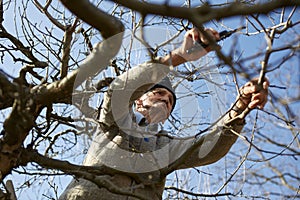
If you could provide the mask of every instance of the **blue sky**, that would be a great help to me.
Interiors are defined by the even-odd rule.
[[[258,50],[265,51],[266,47],[266,42],[264,34],[255,34],[255,31],[250,24],[239,18],[226,19],[221,21],[222,27],[220,24],[210,23],[205,26],[212,27],[220,31],[231,28],[235,28],[242,25],[248,25],[249,29],[243,31],[243,34],[247,30],[250,35],[240,34],[236,34],[220,43],[225,54],[229,54],[234,49],[236,50],[231,54],[234,59],[238,59],[242,54],[242,59],[245,56],[255,55]],[[275,87],[270,88],[271,92],[278,97],[292,98],[299,95],[300,75],[300,66],[299,56],[292,59],[277,70],[275,70],[267,74],[272,85],[285,87],[288,89],[282,89]],[[269,115],[259,112],[260,119],[258,125],[260,127],[264,127],[265,132],[269,131],[268,135],[274,139],[287,144],[292,141],[291,135],[288,131],[288,127],[281,121]],[[49,188],[49,183],[57,185],[60,192],[70,179],[70,176],[60,180],[56,176],[49,179],[41,180],[37,182],[28,189],[20,189],[17,194],[25,200],[32,199],[32,194],[41,198],[45,188]],[[14,32],[17,27],[18,37],[22,39],[21,26],[22,22],[15,22],[10,17],[15,12],[18,12],[18,7],[15,7],[15,11],[11,9],[5,12],[5,18],[4,25],[8,31]],[[16,77],[19,71],[22,66],[18,63],[14,63],[8,56],[4,56],[4,63],[0,63],[0,68],[11,75]],[[43,20],[43,15],[34,9],[29,2],[27,15],[41,28],[48,26],[48,20]],[[245,62],[244,65],[254,78],[259,75],[260,63],[264,57],[257,56],[256,58]],[[284,45],[289,41],[295,41],[295,46],[299,40],[299,25],[291,30],[298,33],[298,41],[294,36],[297,34],[291,34],[290,38],[287,33],[274,42],[274,47],[280,47]],[[213,170],[223,167],[224,176],[228,175],[223,166],[234,156],[230,153],[227,158],[211,166],[206,166],[199,169],[209,173],[214,173]],[[76,147],[77,152],[77,156],[70,159],[73,162],[80,163],[84,156],[82,146],[88,146],[88,141],[83,137]],[[196,173],[192,170],[193,177],[199,177],[191,181],[190,185],[197,185],[199,180],[204,180],[200,185],[202,186],[216,176],[207,176]],[[33,182],[32,177],[15,174],[8,179],[13,179],[17,187],[25,181]],[[288,55],[287,51],[273,54],[270,60],[272,69],[280,62],[281,58]],[[207,112],[209,104],[211,104],[211,100],[205,100],[199,99],[199,108],[201,113]],[[247,147],[241,139],[234,148],[238,150],[238,154],[242,155]],[[231,92],[226,94],[226,104],[227,108],[235,98],[236,94],[233,89]],[[233,87],[232,76],[225,74],[222,79],[227,87]],[[244,164],[244,168],[263,168],[264,163],[254,163],[250,162]],[[274,164],[285,162],[294,164],[286,157],[282,156],[275,159]],[[202,62],[215,62],[213,66],[218,65],[213,52],[206,57],[207,61]],[[289,104],[296,114],[300,111],[299,101]],[[198,189],[201,191],[214,192],[217,185],[213,187],[206,186]],[[264,24],[266,27],[273,26],[273,22],[264,16]],[[299,8],[291,21],[299,21]],[[271,145],[262,148],[271,148],[275,151],[280,151],[281,148]],[[238,75],[240,86],[248,80]],[[275,109],[268,103],[265,109],[272,111]],[[246,127],[251,130],[254,121],[248,121],[249,127]],[[281,106],[279,108],[286,117],[288,114]],[[225,67],[218,69],[221,72],[225,72],[229,69]],[[9,109],[5,112],[1,112],[3,118],[0,121],[2,122]],[[194,87],[200,86],[202,82],[193,83]],[[187,107],[186,114],[195,107]],[[254,111],[249,119],[253,119],[255,115],[256,111]],[[53,195],[53,190],[49,190],[47,195]],[[276,125],[270,124],[270,120],[276,121]],[[253,153],[250,158],[258,158]],[[170,1],[171,3],[178,4],[178,1]],[[253,195],[256,191],[248,191]],[[266,168],[266,174],[271,173]],[[204,85],[205,91],[209,86]],[[58,31],[56,34],[60,35],[62,32]],[[243,186],[236,185],[237,189]],[[243,171],[239,171],[242,177]],[[210,114],[205,113],[203,117]],[[193,97],[190,101],[195,101]],[[267,154],[267,157],[272,156]],[[0,41],[4,43],[7,41]]]

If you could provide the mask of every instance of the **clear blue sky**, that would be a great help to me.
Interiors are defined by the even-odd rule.
[[[294,97],[299,95],[300,75],[299,65],[300,65],[299,59],[294,58],[280,69],[282,77],[278,77],[277,71],[267,73],[272,85],[285,86],[290,85],[284,81],[288,80],[286,77],[290,76],[290,80],[293,85],[293,88],[288,88],[287,92],[277,88],[271,88],[272,92],[277,95],[287,95],[287,97]],[[232,54],[236,60],[240,54],[247,55],[252,55],[256,53],[258,49],[265,50],[266,44],[263,34],[260,34],[248,36],[241,34],[237,34],[223,41],[220,44],[223,50],[227,55],[233,48],[239,51]],[[17,192],[21,200],[32,200],[33,197],[37,197],[42,198],[45,191],[50,187],[47,179],[36,182],[36,183],[28,188],[26,186]],[[14,16],[14,10],[10,9],[5,12],[5,18],[4,25],[10,32],[14,32],[16,27],[17,27],[19,39],[23,37],[20,30],[20,26],[21,22],[14,22],[11,16]],[[249,25],[237,18],[231,18],[233,19],[223,21],[223,28],[219,25],[217,26],[213,23],[206,25],[221,31],[228,28],[235,28],[242,25]],[[4,64],[0,63],[0,67],[12,76],[16,76],[22,65],[11,62],[11,59],[6,56],[4,59]],[[30,3],[28,9],[31,11],[26,13],[29,15],[33,22],[37,22],[41,27],[48,26],[48,21],[44,19],[43,15],[34,9]],[[249,66],[249,72],[252,68],[252,76],[259,76],[258,66],[260,66],[261,57],[257,57],[257,59],[246,62],[245,66]],[[201,117],[207,117],[208,106],[213,104],[211,100],[206,100],[202,98],[199,98],[199,111],[203,116]],[[57,176],[49,178],[54,187],[58,186],[59,193],[70,179],[70,176],[59,180]],[[32,177],[14,174],[13,176],[9,176],[8,179],[13,179],[14,183],[17,187],[26,181],[33,182]],[[80,163],[84,156],[81,152],[83,151],[82,146],[86,146],[88,142],[82,139],[75,148],[78,148],[78,158],[70,160],[75,163]],[[222,168],[226,162],[226,158],[220,162],[210,167],[202,167],[201,170],[212,173],[211,169]],[[185,107],[183,114],[191,113],[195,106],[195,98],[191,98],[186,101],[192,102],[193,106]],[[272,68],[280,61],[282,53],[279,53],[271,57]],[[285,41],[295,40],[295,38],[290,38],[286,37],[276,41],[275,46],[279,47],[287,42]],[[230,93],[225,95],[227,106],[229,106],[229,103],[235,99],[235,94]],[[220,80],[227,84],[231,84],[232,78],[230,75],[222,76]],[[272,126],[273,130],[270,134],[274,134],[282,132],[282,126],[276,127]],[[299,102],[290,105],[294,111],[300,111],[300,107]],[[208,179],[203,176],[195,179],[189,184],[194,185],[198,184],[197,180]],[[207,58],[210,61],[216,62],[214,59],[214,54],[210,53]],[[259,126],[270,126],[262,118]],[[281,139],[287,142],[292,139],[283,134]],[[272,22],[265,18],[265,26],[272,26]],[[299,10],[293,18],[295,21],[300,19]],[[238,144],[240,148],[245,148],[245,146],[241,140]],[[208,83],[203,86],[205,91],[209,89]],[[241,85],[245,83],[246,79],[239,79]],[[284,157],[277,159],[277,162],[283,162]],[[51,189],[47,195],[53,195],[53,190]],[[250,28],[249,33],[255,33],[254,29]],[[223,68],[219,70],[222,72],[227,70],[227,68]],[[201,84],[200,81],[193,86],[196,87]],[[207,185],[207,192],[215,192],[210,190]],[[192,170],[192,173],[196,178],[197,174]],[[171,1],[171,3],[178,4],[178,1]],[[299,33],[299,26],[294,29]],[[182,100],[181,104],[183,105],[188,104]],[[263,164],[253,164],[257,167]],[[203,192],[203,187],[199,189]],[[235,39],[239,42],[234,43]],[[265,109],[268,110],[268,104]],[[2,123],[4,119],[0,118]],[[162,1],[154,1],[158,3]],[[224,172],[224,176],[228,173]],[[157,35],[157,32],[152,33]],[[4,43],[7,41],[0,41]]]

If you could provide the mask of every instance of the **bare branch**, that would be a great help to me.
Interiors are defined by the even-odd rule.
[[[121,1],[123,0],[114,0],[114,2],[120,4],[144,14],[154,14],[158,15],[174,17],[184,19],[188,19],[196,25],[205,23],[214,19],[223,19],[229,17],[240,15],[247,15],[255,13],[262,13],[266,14],[275,9],[283,7],[300,5],[300,2],[295,0],[289,1],[280,1],[282,0],[270,1],[263,4],[259,4],[249,5],[238,2],[232,3],[226,7],[212,9],[208,4],[206,4],[197,8],[192,8],[176,7],[165,5],[152,4],[150,3],[133,0]]]
[[[150,199],[142,194],[137,193],[133,193],[124,188],[117,187],[116,185],[109,180],[109,174],[113,175],[119,172],[114,171],[110,168],[106,168],[105,166],[101,167],[97,167],[81,166],[72,164],[66,161],[62,161],[45,157],[36,152],[37,151],[23,149],[22,154],[22,164],[26,164],[29,162],[35,162],[44,167],[51,169],[57,169],[62,171],[68,174],[74,175],[78,178],[83,178],[90,181],[94,183],[99,187],[103,187],[114,193],[124,195],[135,197],[144,200],[148,200]]]
[[[24,44],[19,40],[15,37],[6,31],[4,27],[1,24],[0,29],[0,37],[9,39],[17,48],[19,50],[28,58],[33,62],[33,64],[39,67],[45,67],[49,65],[46,62],[40,61],[35,57],[29,48],[29,47],[24,46]]]
[[[47,8],[48,10],[48,8],[51,4],[52,0],[47,1],[46,5],[45,6],[44,8],[37,0],[35,0],[33,1],[37,8],[48,17],[51,22],[59,28],[64,31],[64,29],[65,31],[67,27],[60,23],[54,18],[51,15],[48,11]]]
[[[61,0],[62,3],[72,12],[79,18],[99,30],[104,38],[108,38],[114,35],[118,34],[124,30],[124,28],[121,22],[114,17],[106,13],[101,11],[87,0],[80,0],[76,1],[68,0]]]
[[[73,25],[72,25],[68,28],[65,31],[63,42],[62,56],[61,61],[61,69],[60,74],[61,78],[64,78],[67,74],[68,70],[68,66],[69,62],[71,46],[72,40],[72,36],[75,31],[78,22],[78,18],[77,17],[74,21]]]

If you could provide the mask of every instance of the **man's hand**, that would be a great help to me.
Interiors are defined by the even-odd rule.
[[[209,44],[209,40],[196,28],[194,28],[188,31],[187,31],[184,37],[184,41],[180,47],[172,51],[171,54],[166,56],[161,59],[161,63],[167,65],[171,65],[175,66],[179,65],[188,61],[193,61],[197,60],[205,55],[210,51],[212,50],[210,46],[209,46],[204,49],[198,48],[200,49],[192,52],[193,53],[188,53],[188,50],[192,48],[196,43],[200,41],[204,43],[205,44]],[[211,39],[216,41],[220,39],[220,37],[217,31],[213,29],[205,29],[206,33],[211,37]]]
[[[266,78],[262,85],[262,87],[258,85],[258,78],[254,78],[256,79],[253,79],[242,87],[241,87],[239,91],[240,93],[235,107],[239,109],[241,111],[245,110],[247,108],[252,109],[256,108],[263,109],[263,108],[267,102],[268,92],[269,82]]]
[[[184,57],[186,61],[193,61],[198,59],[206,54],[210,51],[211,51],[211,47],[209,46],[203,49],[199,48],[199,50],[195,51],[194,51],[191,53],[187,52],[195,45],[199,45],[199,43],[200,41],[205,44],[209,44],[209,40],[196,28],[194,28],[186,32],[182,45],[178,50],[177,48],[178,53]],[[212,40],[216,41],[220,39],[219,33],[215,30],[210,28],[208,29],[204,29],[205,31]]]

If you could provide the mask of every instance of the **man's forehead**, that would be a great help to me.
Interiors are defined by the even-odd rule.
[[[174,103],[173,100],[173,95],[168,89],[164,88],[154,88],[154,89],[150,91],[152,92],[163,92],[164,94],[162,95],[166,95],[170,96],[171,99],[170,100],[172,104]]]
[[[164,88],[155,88],[150,91],[151,92],[164,92],[168,95],[174,96],[172,94],[168,89]]]
[[[151,90],[152,91],[165,91],[171,94],[171,93],[168,89],[164,88],[160,87],[162,88],[158,87]]]

